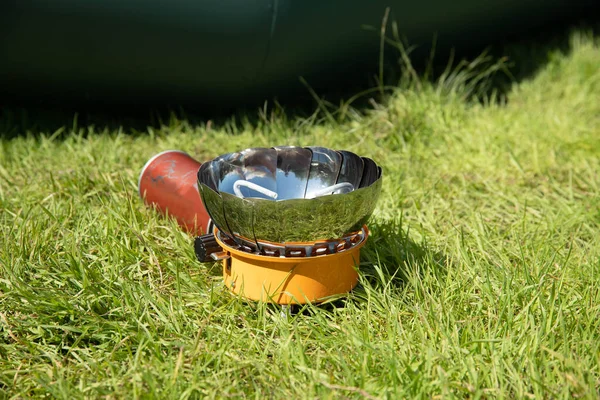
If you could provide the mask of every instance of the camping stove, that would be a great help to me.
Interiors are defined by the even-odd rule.
[[[357,285],[360,250],[370,235],[366,223],[374,209],[381,190],[382,170],[374,161],[347,151],[338,151],[321,147],[285,147],[253,148],[223,155],[203,164],[194,161],[186,153],[165,151],[146,164],[140,178],[140,195],[161,212],[173,215],[182,227],[196,235],[195,252],[201,262],[214,261],[222,262],[224,283],[231,292],[248,299],[283,304],[299,304],[322,301],[331,296],[348,292]],[[191,169],[198,181],[191,183]]]

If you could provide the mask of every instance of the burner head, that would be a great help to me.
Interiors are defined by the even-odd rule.
[[[339,151],[321,147],[286,147],[252,148],[222,155],[202,165],[198,172],[198,188],[204,204],[212,220],[219,230],[239,244],[253,242],[261,250],[261,242],[285,243],[290,242],[311,242],[336,239],[360,230],[373,212],[381,190],[382,169],[372,160],[347,151]]]

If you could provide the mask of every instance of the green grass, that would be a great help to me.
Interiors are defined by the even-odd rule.
[[[14,121],[1,121],[0,161],[0,398],[204,398],[241,397],[264,398],[551,398],[598,398],[600,385],[600,40],[582,32],[572,34],[569,52],[552,51],[533,75],[512,85],[504,100],[465,98],[473,89],[461,73],[447,74],[445,82],[410,81],[393,92],[384,104],[373,104],[370,110],[321,106],[320,112],[307,119],[261,114],[254,123],[194,124],[180,117],[144,132],[71,125],[60,130],[14,135]],[[372,235],[362,255],[360,286],[346,297],[324,306],[307,306],[285,319],[277,307],[247,302],[230,295],[222,285],[218,265],[197,263],[191,245],[191,238],[141,203],[136,188],[138,173],[148,157],[170,147],[186,150],[200,160],[248,147],[285,144],[314,145],[345,149],[374,158],[385,169],[382,195],[370,224]]]

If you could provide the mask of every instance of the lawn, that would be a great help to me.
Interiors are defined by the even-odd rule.
[[[58,129],[23,131],[16,111],[5,110],[0,129],[0,398],[221,398],[225,397],[280,398],[598,398],[600,389],[600,40],[582,29],[569,34],[568,49],[545,50],[535,71],[514,81],[504,96],[471,96],[477,92],[469,65],[437,79],[408,78],[384,100],[361,108],[320,106],[312,117],[287,116],[280,112],[257,112],[255,118],[199,123],[177,116],[141,131],[72,122]],[[384,169],[383,193],[369,225],[372,235],[362,254],[359,285],[352,293],[328,304],[306,306],[286,317],[277,306],[247,302],[230,295],[222,284],[218,264],[196,262],[190,239],[175,223],[146,208],[137,196],[137,177],[146,160],[163,149],[183,149],[201,161],[250,146],[313,145],[346,149],[375,159]]]

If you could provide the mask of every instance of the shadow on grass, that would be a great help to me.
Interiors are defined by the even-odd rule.
[[[370,224],[371,235],[361,254],[361,264],[360,271],[364,282],[372,287],[376,287],[389,285],[393,287],[401,287],[412,277],[421,277],[424,273],[431,271],[437,276],[443,276],[447,269],[447,256],[437,251],[427,242],[417,243],[410,238],[410,230],[403,226],[402,220],[398,221],[393,220]],[[356,288],[360,289],[361,284]]]
[[[514,83],[531,77],[549,61],[551,54],[570,52],[571,33],[575,30],[590,32],[597,38],[600,33],[600,13],[596,10],[588,15],[565,21],[555,21],[532,32],[516,35],[506,34],[504,38],[488,44],[486,48],[479,47],[462,47],[460,51],[437,48],[432,62],[430,45],[424,44],[412,51],[397,38],[390,38],[386,52],[388,57],[383,82],[377,82],[377,74],[371,71],[353,77],[352,81],[341,84],[332,84],[313,93],[307,87],[305,92],[242,107],[223,108],[204,104],[191,105],[105,104],[63,102],[59,100],[47,103],[30,98],[23,100],[0,97],[0,138],[8,139],[25,134],[37,135],[43,133],[59,138],[70,131],[82,128],[84,132],[91,126],[95,127],[94,132],[119,130],[128,134],[147,134],[149,128],[168,127],[173,120],[185,120],[190,126],[205,126],[209,120],[217,128],[233,121],[243,121],[254,125],[267,123],[271,115],[284,115],[292,119],[307,117],[319,113],[322,120],[339,122],[348,115],[339,109],[350,108],[362,114],[373,108],[373,102],[384,103],[388,95],[397,88],[410,87],[410,80],[424,80],[436,85],[448,70],[449,60],[452,59],[453,78],[469,88],[467,95],[487,96],[493,93],[506,94]],[[445,84],[457,84],[451,80]]]
[[[315,312],[315,307],[323,311],[331,311],[338,308],[344,308],[350,303],[354,303],[356,307],[361,308],[361,303],[374,294],[382,298],[390,291],[402,290],[409,282],[422,279],[426,274],[442,280],[450,267],[450,262],[447,256],[437,251],[426,242],[417,243],[410,238],[410,232],[403,227],[402,221],[391,220],[370,224],[371,234],[369,240],[361,252],[361,259],[359,283],[350,294],[342,294],[338,297],[333,297],[329,300],[315,306],[293,306],[290,310],[292,315],[301,314],[309,315]]]

